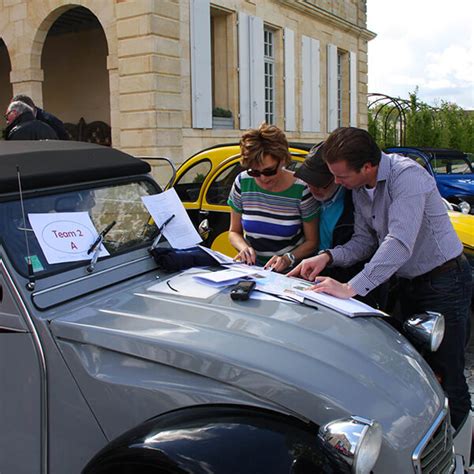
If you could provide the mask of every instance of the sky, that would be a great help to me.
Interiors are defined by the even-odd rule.
[[[371,40],[368,47],[369,55],[369,93],[380,93],[408,99],[408,94],[418,88],[418,98],[432,106],[440,105],[442,101],[454,103],[465,109],[474,110],[474,0],[367,0],[367,28],[378,35],[375,39]]]

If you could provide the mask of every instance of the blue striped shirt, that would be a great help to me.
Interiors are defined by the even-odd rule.
[[[412,159],[393,154],[389,155],[382,153],[377,174],[377,181],[373,201],[364,187],[353,190],[353,199],[355,210],[355,221],[354,234],[349,242],[331,249],[334,265],[346,267],[374,255],[361,272],[354,277],[349,283],[359,295],[363,296],[395,274],[405,278],[413,278],[423,274],[460,255],[463,247],[452,226],[433,177]]]

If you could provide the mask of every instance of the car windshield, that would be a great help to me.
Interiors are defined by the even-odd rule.
[[[104,247],[111,256],[141,246],[150,245],[157,231],[156,227],[141,199],[142,196],[155,194],[160,191],[152,181],[141,180],[106,186],[24,198],[24,206],[26,225],[23,221],[21,204],[20,200],[0,202],[0,213],[2,229],[1,237],[8,256],[21,274],[27,276],[27,252],[26,237],[28,241],[29,251],[35,276],[43,276],[88,263],[87,261],[60,263],[51,263],[47,259],[32,227],[30,216],[43,213],[48,218],[54,213],[72,213],[87,212],[96,231],[100,232],[115,220],[115,224],[104,238]],[[64,233],[52,230],[57,238],[64,237]],[[72,230],[69,234],[80,231]]]

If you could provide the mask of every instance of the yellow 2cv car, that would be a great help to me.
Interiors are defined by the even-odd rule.
[[[193,223],[198,230],[206,246],[233,257],[236,253],[228,241],[228,231],[230,219],[230,208],[227,204],[227,199],[233,183],[236,177],[243,169],[240,165],[240,150],[239,145],[234,143],[214,146],[201,151],[192,156],[183,163],[177,171],[173,186],[184,205]],[[305,143],[290,143],[289,150],[293,160],[289,168],[294,170],[304,159],[312,145]]]

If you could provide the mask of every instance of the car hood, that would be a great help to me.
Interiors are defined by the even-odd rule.
[[[441,188],[441,194],[446,197],[457,195],[474,195],[474,174],[452,175],[440,175],[436,175],[436,180],[438,184]]]
[[[61,315],[57,312],[50,324],[53,333],[57,338],[82,344],[89,344],[163,364],[216,380],[252,394],[305,418],[320,424],[351,414],[377,420],[382,424],[385,441],[397,449],[413,447],[413,439],[422,439],[437,413],[444,407],[444,395],[433,374],[425,362],[405,338],[381,320],[369,317],[352,319],[328,309],[319,309],[278,301],[251,300],[244,302],[233,302],[227,293],[221,293],[207,299],[190,298],[185,296],[153,293],[143,283],[131,291],[115,292],[113,297],[93,300],[87,306]]]

